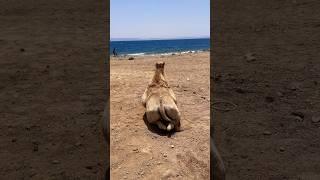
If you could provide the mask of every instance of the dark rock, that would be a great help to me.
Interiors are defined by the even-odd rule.
[[[129,57],[128,60],[134,60],[134,57]]]
[[[237,88],[236,91],[237,93],[244,94],[245,92],[246,91],[240,88]]]
[[[251,62],[256,61],[256,57],[254,56],[257,56],[253,53],[248,53],[243,57],[245,58],[247,62]]]
[[[273,134],[269,131],[264,131],[263,134],[266,135],[270,135]]]
[[[303,113],[299,111],[294,111],[296,112],[292,112],[291,115],[296,116],[297,116],[303,119],[304,118],[304,114]]]
[[[269,103],[270,103],[274,102],[274,98],[269,96],[267,96],[266,98],[265,96],[265,101]]]
[[[320,122],[320,116],[314,115],[311,120],[312,120],[313,123],[317,123]]]

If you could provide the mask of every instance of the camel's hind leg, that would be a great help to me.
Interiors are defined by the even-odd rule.
[[[161,117],[158,109],[160,105],[160,104],[159,100],[158,100],[154,98],[150,98],[147,103],[146,106],[146,116],[149,123],[155,123],[161,119]]]

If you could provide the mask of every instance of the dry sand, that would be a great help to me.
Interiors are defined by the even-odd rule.
[[[320,124],[312,121],[313,117],[319,117],[320,103],[319,85],[320,77],[319,51],[320,47],[320,16],[319,12],[320,6],[319,1],[305,0],[292,0],[284,1],[272,0],[268,1],[248,0],[244,1],[222,0],[215,0],[213,6],[212,15],[213,35],[212,67],[218,79],[211,79],[214,86],[214,92],[211,92],[213,101],[220,100],[227,100],[237,104],[236,110],[227,112],[215,111],[212,118],[215,123],[216,142],[225,161],[227,170],[227,179],[234,180],[264,180],[295,179],[316,180],[320,179]],[[246,57],[249,53],[254,53],[255,59]],[[303,117],[298,116],[293,112],[301,112]]]
[[[210,148],[209,143],[210,99],[209,88],[210,90],[209,77],[210,70],[209,61],[209,52],[203,53],[168,56],[142,57],[135,57],[135,60],[120,60],[117,58],[112,58],[110,65],[111,91],[110,89],[111,139],[111,179],[157,179],[161,178],[178,179],[209,179],[209,152]],[[156,61],[162,61],[166,62],[165,69],[169,83],[177,97],[178,103],[178,107],[182,115],[182,126],[186,130],[169,136],[149,129],[143,120],[144,108],[141,103],[141,97],[147,85],[152,78],[154,71],[154,66]]]
[[[106,96],[103,73],[104,69],[103,62],[106,57],[107,38],[106,33],[106,1],[73,0],[59,1],[54,0],[42,1],[25,0],[0,1],[0,35],[0,119],[1,123],[0,128],[0,179],[89,179],[101,179],[104,175],[105,163],[107,158],[104,141],[101,130],[101,122]]]

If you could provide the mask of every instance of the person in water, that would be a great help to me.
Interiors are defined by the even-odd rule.
[[[116,49],[114,47],[113,52],[113,56],[116,57],[117,55]]]

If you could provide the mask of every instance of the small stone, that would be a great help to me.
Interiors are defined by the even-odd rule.
[[[159,165],[162,163],[160,161],[156,163]]]
[[[81,146],[83,144],[81,142],[77,142],[76,145],[77,146]]]
[[[188,81],[191,79],[187,78],[187,82]]]
[[[33,149],[34,152],[37,152],[39,149],[37,144],[34,144]]]
[[[282,92],[277,92],[277,94],[279,97],[283,97],[284,96]]]
[[[122,178],[127,179],[127,176],[125,176]]]
[[[129,57],[128,60],[134,60],[134,57]]]
[[[21,52],[25,52],[25,49],[23,48],[20,49]]]
[[[256,60],[255,54],[253,53],[248,53],[243,57],[245,58],[247,62],[252,62]]]
[[[15,138],[14,138],[10,141],[15,142],[18,140]]]
[[[295,82],[294,83],[290,83],[287,88],[293,91],[299,90],[299,84]]]
[[[85,168],[90,170],[94,168],[91,166],[86,166]]]
[[[168,179],[169,177],[173,177],[175,173],[173,172],[175,171],[169,169],[162,174],[162,179]]]
[[[266,135],[270,135],[273,134],[269,131],[264,131],[263,134]]]
[[[265,101],[269,103],[270,103],[274,102],[274,98],[269,96],[267,96],[266,98],[265,96]]]
[[[292,112],[291,115],[296,116],[297,116],[303,119],[304,118],[304,114],[302,112],[296,111],[294,112]]]
[[[52,163],[54,164],[58,164],[61,163],[57,160],[53,160]]]
[[[303,118],[302,118],[299,116],[293,116],[293,119],[297,122],[303,122]]]
[[[174,145],[171,145],[171,148],[174,148]]]
[[[163,154],[164,157],[167,157],[167,154]]]
[[[311,119],[313,123],[317,123],[320,122],[320,116],[317,116],[316,115],[312,116],[312,119]]]
[[[239,88],[237,88],[236,91],[237,93],[244,94],[245,92],[243,89]]]
[[[248,155],[241,155],[241,158],[245,159],[248,158]]]
[[[282,152],[286,151],[285,150],[285,148],[281,147],[278,149]]]

